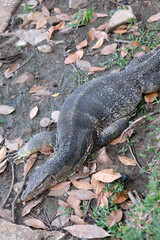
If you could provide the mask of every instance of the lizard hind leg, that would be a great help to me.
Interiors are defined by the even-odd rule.
[[[48,145],[53,147],[55,145],[56,141],[56,134],[53,132],[47,132],[45,131],[38,134],[34,135],[34,137],[29,140],[25,145],[16,152],[13,153],[8,156],[7,155],[8,160],[14,160],[12,161],[17,162],[21,160],[21,159],[25,159],[29,157],[30,155],[39,151],[41,147]]]
[[[114,139],[118,137],[126,128],[128,124],[128,120],[130,120],[126,117],[124,118],[122,118],[114,122],[108,127],[104,128],[100,133],[98,140],[98,147],[102,147],[106,145]]]

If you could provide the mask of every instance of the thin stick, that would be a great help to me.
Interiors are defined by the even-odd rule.
[[[87,205],[87,206],[84,213],[83,220],[85,220],[85,218],[89,209],[90,204],[91,200],[90,198]]]
[[[21,188],[15,197],[12,204],[12,222],[15,222],[15,205],[17,201],[17,200],[19,197],[20,196],[25,184],[27,175],[25,175],[23,181]]]
[[[115,38],[114,41],[114,42],[125,43],[130,44],[132,42],[130,41],[124,40]]]
[[[9,197],[13,188],[15,176],[14,169],[14,164],[11,160],[10,162],[11,166],[12,178],[11,185],[8,193],[4,201],[1,206],[1,207],[5,207],[4,206],[8,200]]]

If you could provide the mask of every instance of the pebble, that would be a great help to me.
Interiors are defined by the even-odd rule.
[[[49,45],[42,45],[37,47],[39,51],[40,52],[44,53],[48,53],[52,52],[52,47]]]

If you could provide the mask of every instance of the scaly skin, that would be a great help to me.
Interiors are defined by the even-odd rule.
[[[128,120],[132,115],[140,101],[143,93],[148,93],[160,90],[160,50],[158,47],[157,49],[148,54],[144,55],[139,58],[132,61],[124,71],[107,76],[100,77],[82,85],[71,94],[63,105],[61,109],[57,127],[57,140],[58,146],[54,154],[51,155],[47,162],[43,164],[40,168],[35,171],[22,195],[22,200],[27,201],[33,198],[57,183],[71,176],[76,170],[86,159],[89,154],[96,148],[105,145],[120,134],[124,130],[127,125]],[[36,138],[40,140],[34,144],[34,138],[31,145],[28,141],[27,147],[24,146],[17,154],[16,157],[20,158],[27,153],[27,156],[34,151],[38,151],[40,145],[43,145],[43,133]],[[49,144],[52,145],[53,141],[48,140]]]

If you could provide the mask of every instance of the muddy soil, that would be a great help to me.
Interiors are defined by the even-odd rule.
[[[0,103],[15,107],[16,111],[12,114],[0,117],[4,122],[0,123],[0,133],[6,138],[10,140],[17,138],[21,138],[26,141],[35,134],[45,130],[56,129],[56,124],[53,124],[46,129],[42,129],[39,124],[40,120],[45,117],[50,117],[53,110],[60,110],[63,103],[69,94],[78,87],[79,83],[72,78],[76,74],[74,65],[65,65],[64,62],[68,49],[75,50],[75,46],[86,38],[88,30],[92,27],[97,27],[104,23],[104,19],[99,18],[94,22],[64,35],[58,32],[54,34],[51,44],[53,52],[45,54],[41,53],[34,47],[28,44],[22,51],[25,56],[17,61],[21,64],[33,54],[31,58],[25,65],[18,69],[12,78],[7,79],[3,78],[4,72],[12,64],[8,63],[3,64],[0,70],[3,83],[0,88]],[[99,170],[105,167],[114,168],[120,172],[128,175],[130,180],[125,187],[135,189],[144,196],[147,190],[145,186],[148,180],[147,174],[142,174],[138,167],[125,166],[119,162],[118,157],[119,151],[127,144],[119,144],[115,146],[106,146],[106,150],[111,160],[110,166],[99,165]],[[152,124],[146,121],[136,128],[132,140],[135,141],[134,145],[140,164],[144,167],[148,164],[151,154],[145,151],[147,148],[154,145],[154,138],[149,134],[153,131],[148,127]],[[160,12],[160,5],[159,0],[152,0],[150,5],[144,2],[149,1],[133,1],[129,0],[124,2],[131,3],[132,7],[135,11],[136,16],[139,22],[142,22],[142,26],[145,28],[147,24],[146,20],[152,15]],[[14,44],[18,38],[13,37],[1,37],[0,42],[0,51],[3,56],[13,55],[19,52]],[[11,176],[10,166],[0,176],[1,185],[0,186],[0,205],[6,196],[10,186]],[[50,219],[54,216],[57,209],[57,198],[49,197],[45,195],[41,210],[45,210]],[[45,86],[51,93],[61,93],[56,99],[50,96],[33,96],[27,92],[35,85]],[[92,66],[99,66],[99,62],[104,62],[110,57],[97,54],[90,55],[91,51],[91,47],[87,47],[83,60],[88,60]],[[92,5],[99,12],[104,12],[109,13],[110,10],[114,10],[118,7],[112,1],[93,1]],[[26,72],[30,72],[34,77],[34,81],[24,85],[15,83],[18,76]],[[64,13],[68,8],[68,1],[53,1],[53,5],[60,8]],[[23,164],[16,166],[16,177],[15,182],[22,182]],[[16,207],[16,219],[18,223],[24,222],[20,216],[22,205],[20,199]],[[39,109],[38,115],[31,121],[29,114],[30,110],[37,105]],[[89,81],[97,76],[106,75],[113,69],[95,74],[88,77]],[[46,157],[39,155],[39,161],[36,162],[35,167],[46,161]],[[21,4],[17,9],[13,16],[14,17],[23,12],[23,8]],[[14,32],[18,28],[18,24],[14,24],[14,19],[12,19],[9,29],[13,28]],[[7,205],[10,209],[15,193],[13,192]],[[147,154],[147,158],[139,157],[139,153]],[[44,218],[43,211],[39,214],[42,219]],[[149,111],[155,110],[151,104]],[[43,1],[44,3],[49,4],[50,1]],[[113,42],[113,38],[110,38],[109,42]],[[130,157],[129,150],[126,154]],[[61,43],[55,44],[59,41],[64,41]],[[33,167],[29,175],[34,171]],[[156,27],[156,23],[151,24]],[[36,214],[41,211],[37,210]],[[157,120],[155,124],[158,124]],[[158,117],[158,115],[153,117]]]

